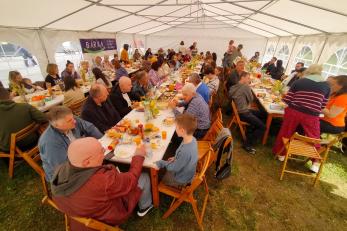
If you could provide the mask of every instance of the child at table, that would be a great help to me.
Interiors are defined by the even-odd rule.
[[[195,174],[198,157],[198,153],[197,142],[193,134],[197,127],[197,119],[193,116],[189,114],[181,114],[176,117],[176,132],[178,136],[183,138],[182,142],[176,151],[175,156],[168,159],[167,161],[163,160],[157,161],[156,164],[158,168],[166,168],[166,172],[162,180],[163,184],[179,188],[184,187],[192,181]]]

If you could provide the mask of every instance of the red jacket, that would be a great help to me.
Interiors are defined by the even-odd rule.
[[[89,180],[75,192],[68,196],[55,196],[53,199],[59,208],[67,214],[73,216],[89,217],[114,226],[125,222],[131,214],[138,202],[142,192],[138,185],[138,180],[141,173],[144,157],[138,156],[134,156],[132,160],[129,172],[121,173],[112,165],[105,165],[91,176]],[[71,220],[71,230],[94,230],[85,227],[85,226]]]

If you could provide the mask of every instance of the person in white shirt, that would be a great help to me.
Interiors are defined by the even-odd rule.
[[[182,54],[182,55],[186,55],[187,51],[184,45],[184,41],[181,41],[180,44],[178,51],[179,52],[183,53]]]

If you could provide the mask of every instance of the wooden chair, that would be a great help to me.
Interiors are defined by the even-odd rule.
[[[87,97],[74,103],[69,106],[69,107],[72,111],[75,116],[80,116],[82,109],[83,105],[87,99]]]
[[[213,111],[214,107],[213,109],[214,105],[216,96],[216,92],[213,92],[210,97],[208,105],[209,105],[210,112],[210,116],[212,119],[212,115],[214,110]]]
[[[313,177],[315,178],[313,185],[315,186],[321,174],[324,165],[328,156],[330,149],[338,140],[337,138],[332,140],[327,143],[322,143],[321,139],[315,139],[300,135],[296,133],[289,139],[283,138],[283,142],[285,145],[286,154],[281,173],[280,180],[282,180],[285,173],[290,173],[298,175]],[[297,171],[288,170],[287,165],[288,159],[296,160],[299,161],[306,162],[310,159],[315,159],[320,161],[320,166],[319,170],[317,174],[309,174]],[[318,149],[314,146],[318,144],[322,144],[321,148]],[[304,159],[300,159],[296,157],[304,157]]]
[[[69,218],[74,220],[84,225],[89,228],[102,231],[123,231],[119,227],[113,226],[108,225],[104,223],[91,218],[78,217],[68,216],[65,214],[64,213],[65,221],[65,230],[68,231],[70,230],[69,219]],[[52,199],[51,199],[47,196],[45,196],[42,201],[43,204],[47,204],[51,206],[57,210],[61,212],[62,212],[57,206]]]
[[[246,140],[246,126],[250,125],[249,124],[245,122],[241,121],[241,120],[238,113],[237,108],[233,100],[231,103],[233,114],[227,126],[230,129],[232,129],[232,127],[235,123],[238,126],[242,137],[245,142]]]
[[[208,187],[207,183],[205,179],[205,174],[209,164],[212,151],[213,150],[209,150],[206,154],[204,154],[200,157],[198,165],[196,174],[191,184],[181,189],[182,190],[160,183],[158,187],[159,192],[163,193],[174,198],[169,208],[163,216],[164,219],[168,217],[184,202],[191,203],[196,218],[200,228],[203,230],[202,222],[206,207],[208,199]],[[194,197],[194,191],[203,183],[204,185],[205,195],[203,203],[201,212],[199,212],[196,199]]]
[[[216,110],[217,111],[213,113],[211,117],[211,121],[219,120],[223,125],[223,122],[222,111],[220,107]]]
[[[23,129],[15,133],[11,133],[10,144],[10,149],[9,153],[6,153],[0,152],[0,158],[9,158],[9,177],[11,178],[13,177],[14,169],[15,165],[14,164],[15,157],[19,157],[23,158],[24,154],[26,154],[26,156],[33,156],[39,153],[38,145],[28,150],[21,150],[17,145],[17,143],[33,133],[40,133],[40,124],[34,123],[32,123]]]
[[[217,119],[212,123],[212,124],[210,128],[205,135],[201,140],[202,141],[209,141],[213,143],[215,140],[219,132],[223,129],[223,125],[221,121]]]

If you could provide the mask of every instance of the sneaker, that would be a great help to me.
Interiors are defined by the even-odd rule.
[[[282,162],[285,160],[285,156],[283,155],[278,155],[278,160]]]
[[[143,209],[139,209],[137,213],[138,216],[140,217],[144,217],[153,207],[153,205],[151,205],[147,208]]]
[[[256,149],[255,149],[250,146],[243,146],[243,149],[248,152],[248,153],[253,155],[256,154]]]
[[[310,168],[311,171],[315,173],[318,173],[320,167],[320,163],[313,163]]]

